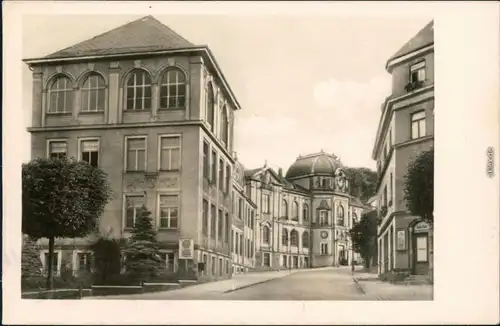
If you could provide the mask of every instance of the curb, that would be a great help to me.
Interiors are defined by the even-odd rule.
[[[357,289],[361,294],[366,295],[366,292],[363,288],[359,283],[357,279],[354,275],[355,274],[352,274],[352,278],[355,284]]]
[[[280,277],[276,277],[274,278],[268,279],[254,283],[248,284],[237,288],[224,291],[221,293],[225,293],[224,294],[233,292],[247,288],[265,283],[278,279],[291,275],[292,274],[288,274]]]

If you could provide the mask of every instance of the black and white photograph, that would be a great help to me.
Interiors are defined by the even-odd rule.
[[[440,240],[467,241],[451,235],[440,221],[455,214],[440,205],[436,191],[456,187],[448,181],[441,182],[434,162],[449,152],[440,152],[459,127],[444,127],[454,121],[435,93],[441,86],[439,59],[439,19],[432,10],[407,11],[405,15],[355,14],[252,12],[177,13],[154,9],[154,3],[137,12],[32,12],[22,17],[20,56],[13,64],[20,67],[17,114],[23,122],[16,141],[19,154],[19,206],[18,254],[8,254],[7,263],[19,265],[19,300],[26,302],[55,302],[62,311],[66,303],[146,302],[238,302],[242,303],[390,301],[434,304],[439,266],[448,264],[435,244]],[[479,171],[482,183],[496,179],[497,140],[477,158],[485,166],[488,151],[489,172]],[[486,257],[482,253],[466,252],[452,269],[459,274],[462,266]],[[460,187],[468,189],[466,152],[455,154],[455,164],[462,164]],[[329,325],[343,321],[324,318]],[[469,69],[457,67],[457,74]],[[456,205],[468,205],[449,198]]]

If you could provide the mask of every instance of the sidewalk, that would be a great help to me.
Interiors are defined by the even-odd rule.
[[[359,289],[366,296],[366,300],[433,300],[433,285],[415,285],[393,284],[379,280],[377,274],[360,272],[355,272],[352,276]]]
[[[156,299],[195,298],[201,295],[212,294],[216,295],[230,292],[277,279],[296,273],[305,272],[318,269],[293,269],[291,270],[270,271],[262,272],[256,272],[240,274],[235,275],[230,279],[194,285],[187,287],[164,292],[131,295],[109,296],[100,297],[96,296],[83,298],[84,299],[140,299]]]

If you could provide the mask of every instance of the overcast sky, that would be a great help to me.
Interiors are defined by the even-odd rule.
[[[236,113],[235,138],[235,149],[241,162],[248,168],[260,167],[267,160],[269,165],[286,169],[294,162],[298,155],[323,151],[337,154],[346,166],[375,168],[371,154],[382,102],[390,92],[390,76],[384,69],[386,60],[432,19],[424,16],[403,16],[387,19],[365,16],[338,17],[304,15],[300,16],[223,16],[193,15],[175,16],[155,15],[155,17],[193,43],[209,45],[242,106],[242,110]],[[62,15],[31,16],[23,21],[23,58],[43,56],[144,16]],[[27,128],[31,122],[31,74],[26,65],[23,69],[23,105]],[[29,135],[26,131],[25,146],[30,147]],[[31,157],[26,150],[26,161]]]

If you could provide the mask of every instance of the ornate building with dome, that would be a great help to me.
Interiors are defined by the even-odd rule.
[[[359,258],[353,251],[349,231],[355,221],[360,217],[365,206],[358,200],[349,195],[349,181],[345,174],[343,166],[337,155],[321,152],[298,157],[283,176],[282,170],[275,171],[266,165],[260,168],[245,171],[245,191],[248,197],[257,207],[257,225],[261,232],[256,232],[255,267],[261,269],[299,268],[346,265]]]

